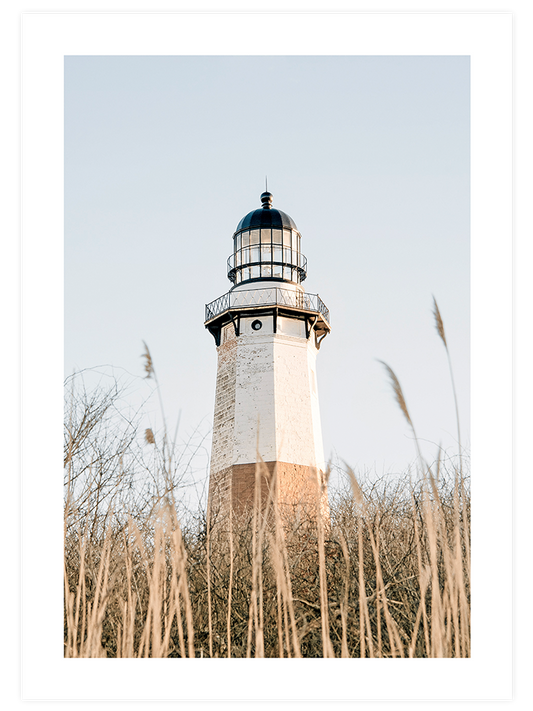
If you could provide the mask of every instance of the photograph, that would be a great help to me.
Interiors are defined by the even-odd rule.
[[[513,428],[513,14],[508,12],[190,11],[23,13],[21,57],[21,420],[21,696],[26,700],[233,702],[357,702],[505,700],[513,697],[516,647],[516,596],[524,597],[514,567],[526,540],[515,531],[514,499],[528,500],[514,485]]]

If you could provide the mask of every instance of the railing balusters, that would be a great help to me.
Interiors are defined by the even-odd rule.
[[[205,309],[206,321],[214,318],[232,307],[241,306],[245,307],[254,305],[267,306],[284,305],[308,311],[320,312],[329,324],[329,311],[321,299],[317,294],[309,294],[281,288],[273,288],[264,290],[251,290],[247,298],[247,291],[229,292],[206,305]]]

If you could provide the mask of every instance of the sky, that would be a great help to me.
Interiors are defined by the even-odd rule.
[[[432,312],[435,297],[443,319],[457,393],[462,444],[496,475],[509,452],[510,278],[510,13],[310,13],[26,14],[24,67],[31,89],[23,93],[23,169],[38,144],[43,156],[25,172],[23,215],[23,401],[36,382],[40,392],[25,409],[24,430],[33,434],[31,452],[51,446],[42,431],[42,420],[52,421],[52,432],[61,432],[63,380],[76,371],[126,382],[132,402],[150,392],[151,383],[143,379],[143,341],[151,349],[170,432],[179,421],[179,441],[202,440],[195,476],[206,479],[215,393],[216,355],[214,340],[204,327],[204,305],[230,289],[225,268],[239,219],[259,205],[266,178],[275,206],[292,216],[302,235],[302,249],[308,260],[307,292],[318,293],[330,310],[332,328],[318,355],[317,376],[325,454],[335,463],[346,462],[358,473],[391,474],[404,472],[416,458],[412,434],[394,398],[383,362],[394,369],[425,455],[432,462],[440,445],[447,455],[457,452],[457,418],[446,350],[437,333]],[[162,416],[156,397],[146,407],[146,426],[161,428]],[[32,479],[32,503],[47,484]]]
[[[425,455],[432,462],[440,444],[450,456],[458,450],[455,409],[445,349],[437,334],[432,313],[433,295],[443,318],[456,383],[463,445],[468,447],[470,408],[470,58],[458,56],[234,56],[116,56],[67,56],[65,66],[65,376],[83,369],[89,379],[113,374],[129,383],[127,397],[141,401],[151,389],[143,377],[143,340],[148,344],[155,364],[169,430],[179,421],[179,438],[186,443],[192,436],[204,442],[198,456],[198,477],[206,474],[213,414],[216,373],[216,345],[204,325],[204,305],[230,289],[225,270],[235,228],[243,215],[259,207],[266,176],[274,205],[291,216],[302,234],[302,250],[308,259],[306,291],[319,294],[330,310],[332,330],[318,352],[317,375],[325,455],[335,462],[345,461],[358,472],[393,473],[403,472],[416,457],[412,435],[394,398],[382,360],[396,372]],[[153,396],[146,405],[145,426],[161,427],[161,414]]]

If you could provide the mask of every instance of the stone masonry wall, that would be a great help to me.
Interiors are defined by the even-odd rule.
[[[237,338],[232,324],[225,326],[218,351],[218,363],[209,494],[212,510],[228,511],[230,497],[236,510],[252,506],[254,495],[256,461],[260,458],[267,463],[270,474],[262,477],[262,497],[265,504],[273,468],[277,465],[280,505],[287,510],[317,504],[317,472],[323,477],[324,463],[315,373],[317,352],[313,336],[306,340],[303,322],[287,318],[279,319],[278,333],[273,333],[273,315],[260,316],[262,327],[256,331],[250,328],[254,318],[240,318],[240,334]],[[322,503],[323,513],[327,507],[327,494]]]
[[[252,463],[236,465],[216,474],[213,480],[215,493],[212,499],[212,513],[215,520],[225,517],[229,512],[229,502],[231,494],[233,512],[239,515],[253,510],[255,496],[256,476],[259,475],[261,509],[265,510],[270,494],[273,501],[277,501],[283,519],[304,519],[315,514],[319,496],[322,515],[329,522],[329,509],[326,490],[319,494],[319,485],[322,489],[323,473],[312,467],[283,462],[267,462],[258,466]],[[274,484],[274,472],[278,478],[277,491],[270,493],[270,489]]]

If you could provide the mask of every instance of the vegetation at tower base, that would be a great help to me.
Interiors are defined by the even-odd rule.
[[[143,446],[134,419],[117,426],[112,412],[121,405],[119,389],[87,394],[70,382],[67,394],[65,451],[65,657],[470,657],[470,495],[467,457],[444,459],[439,455],[430,465],[419,455],[417,470],[400,478],[369,479],[344,466],[346,487],[330,498],[331,525],[299,513],[287,523],[272,497],[267,508],[257,505],[238,516],[208,517],[206,510],[187,514],[180,506],[184,461],[177,458],[165,432],[152,432]],[[398,379],[389,368],[395,396],[405,417],[414,429]],[[154,450],[149,460],[143,453],[147,445]],[[262,463],[258,463],[255,476],[260,480]]]

